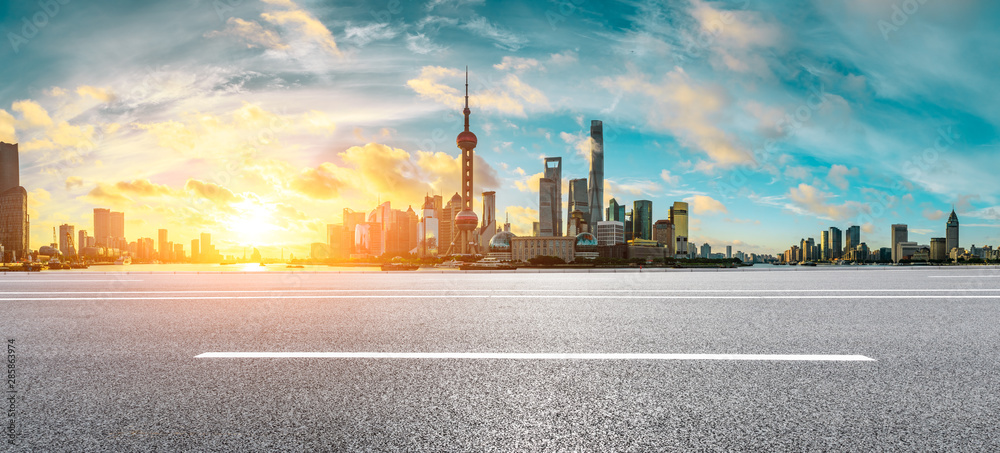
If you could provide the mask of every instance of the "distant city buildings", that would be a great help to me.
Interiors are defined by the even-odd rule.
[[[588,225],[596,225],[603,220],[604,208],[604,154],[603,123],[599,120],[592,120],[591,125],[591,156],[588,192],[589,196],[588,198],[590,217]]]
[[[27,257],[29,250],[29,237],[30,233],[28,207],[28,194],[24,187],[20,186],[19,169],[19,157],[18,144],[11,144],[0,142],[0,248],[3,256],[0,261],[18,261]]]
[[[546,157],[544,161],[544,171],[543,176],[539,181],[539,220],[541,236],[562,236],[562,222],[561,173],[562,161],[561,157]]]

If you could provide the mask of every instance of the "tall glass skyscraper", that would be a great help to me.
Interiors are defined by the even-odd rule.
[[[608,221],[615,221],[625,223],[625,206],[619,204],[615,198],[612,198],[609,202],[606,215]]]
[[[589,225],[594,225],[603,220],[604,209],[603,198],[604,174],[604,158],[603,125],[601,120],[592,120],[591,129],[591,164],[589,178],[589,185],[588,189],[590,214]]]
[[[829,227],[830,255],[830,259],[840,259],[843,255],[843,231],[835,227]]]
[[[549,157],[544,159],[544,170],[543,177],[540,181],[539,194],[539,219],[541,236],[562,236],[562,230],[561,181],[561,157]]]
[[[652,201],[646,200],[638,200],[634,202],[633,215],[633,238],[651,240],[652,238]]]
[[[949,255],[953,248],[959,247],[959,221],[953,208],[946,225],[946,234],[945,253]]]
[[[572,213],[577,210],[583,213],[583,220],[590,221],[589,206],[588,182],[586,178],[580,178],[578,179],[571,179],[568,184],[568,201],[567,214],[566,218],[568,224],[573,221]]]
[[[860,226],[855,225],[848,228],[846,233],[845,242],[845,250],[850,251],[855,250],[860,243]]]

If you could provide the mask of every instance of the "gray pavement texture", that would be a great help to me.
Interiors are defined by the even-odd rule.
[[[1000,340],[1000,270],[968,268],[817,269],[775,272],[546,273],[142,274],[58,273],[0,275],[0,336],[16,340],[16,440],[10,451],[1000,451],[1000,372],[997,359]],[[622,361],[406,359],[195,359],[199,353],[229,351],[506,352],[821,354],[862,354],[874,362]]]

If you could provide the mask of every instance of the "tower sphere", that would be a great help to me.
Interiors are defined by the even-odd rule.
[[[457,143],[458,147],[463,149],[470,148],[475,148],[477,144],[477,138],[475,134],[469,131],[462,131],[457,137]]]
[[[478,216],[472,210],[463,210],[456,215],[454,221],[459,230],[468,231],[476,229],[478,222]]]

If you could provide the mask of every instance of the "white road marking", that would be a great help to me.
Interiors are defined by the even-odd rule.
[[[31,280],[7,280],[0,277],[0,283],[15,283],[13,282],[22,283],[28,282],[35,283],[66,282],[74,282],[72,283],[81,282],[139,282],[144,281],[139,279],[98,279],[82,280],[78,279],[66,280],[60,280],[40,278]]]
[[[876,360],[862,355],[795,355],[773,354],[661,354],[639,353],[450,353],[351,352],[207,352],[194,357],[198,358],[377,358],[400,359],[472,359],[537,360],[714,360],[767,361],[874,361]]]
[[[938,275],[928,276],[931,278],[1000,278],[1000,274],[996,274],[992,275],[964,275],[948,276]]]
[[[4,294],[211,294],[234,293],[318,293],[331,292],[335,293],[360,292],[375,293],[418,292],[425,293],[429,292],[496,293],[522,292],[527,293],[550,292],[581,293],[585,295],[596,293],[623,293],[628,294],[645,292],[680,293],[755,293],[834,292],[850,293],[859,292],[863,293],[876,292],[1000,292],[1000,288],[992,289],[978,289],[800,289],[787,289],[733,290],[729,289],[719,290],[704,289],[692,290],[653,289],[613,290],[595,289],[591,290],[581,289],[572,290],[564,289],[512,290],[505,289],[489,290],[468,289],[454,290],[430,289],[310,289],[298,290],[290,289],[260,290],[173,290],[151,291],[8,291]]]
[[[395,298],[418,299],[494,299],[505,298],[537,299],[554,298],[597,299],[662,299],[666,300],[679,299],[687,300],[702,299],[750,300],[767,299],[927,299],[930,295],[851,295],[841,296],[837,295],[819,296],[732,296],[728,295],[706,296],[622,295],[517,295],[506,294],[461,295],[307,295],[283,296],[279,295],[265,296],[212,296],[190,297],[172,296],[150,297],[42,297],[0,298],[0,301],[85,301],[140,300],[247,300],[270,299],[382,299]],[[934,295],[935,297],[951,299],[1000,299],[1000,294],[993,295]]]

